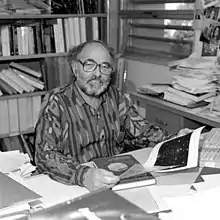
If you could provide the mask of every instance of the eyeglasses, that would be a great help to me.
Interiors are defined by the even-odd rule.
[[[83,66],[83,70],[86,72],[92,72],[96,70],[97,66],[99,67],[99,71],[103,74],[108,76],[112,74],[113,70],[113,66],[109,63],[108,62],[104,62],[100,64],[99,64],[95,61],[92,59],[88,59],[83,62],[80,60],[78,60],[81,65]]]

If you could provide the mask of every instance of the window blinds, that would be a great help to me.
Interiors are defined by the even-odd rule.
[[[130,0],[129,3],[120,10],[121,26],[127,26],[127,31],[123,31],[127,36],[126,48],[125,53],[128,54],[133,54],[151,56],[168,59],[177,59],[187,57],[192,51],[194,36],[193,26],[194,10],[195,0]]]

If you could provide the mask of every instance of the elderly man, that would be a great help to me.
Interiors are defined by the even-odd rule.
[[[72,83],[63,87],[55,89],[46,96],[42,104],[42,108],[36,128],[36,141],[35,139],[36,152],[35,159],[39,172],[48,174],[52,178],[66,184],[74,184],[84,186],[89,190],[93,190],[105,187],[111,187],[119,181],[119,178],[112,173],[102,169],[88,167],[83,164],[96,158],[106,157],[118,154],[124,150],[129,144],[134,146],[143,147],[151,146],[167,138],[166,133],[160,128],[143,119],[129,101],[115,86],[111,85],[111,79],[114,72],[115,64],[115,57],[107,45],[100,41],[92,41],[81,44],[69,52],[69,59],[75,77]]]

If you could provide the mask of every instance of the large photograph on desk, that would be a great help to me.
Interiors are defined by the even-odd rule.
[[[189,144],[192,133],[185,135],[171,140],[168,142],[163,143],[159,149],[157,157],[155,164],[155,166],[175,166],[182,167],[187,165],[189,150]]]
[[[144,165],[145,169],[152,169],[153,171],[162,172],[174,171],[191,168],[191,167],[195,167],[198,165],[199,145],[200,134],[204,127],[201,127],[188,134],[170,139],[170,140],[165,141],[158,144],[153,148],[150,154],[148,159]]]

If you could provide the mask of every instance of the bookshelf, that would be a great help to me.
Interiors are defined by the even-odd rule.
[[[108,31],[109,22],[108,9],[106,13],[84,14],[20,14],[0,15],[0,77],[3,70],[10,70],[10,63],[12,62],[20,64],[42,74],[37,79],[44,83],[44,90],[36,89],[30,92],[24,92],[12,94],[3,93],[0,97],[0,138],[8,137],[23,134],[33,133],[40,109],[42,97],[50,90],[56,87],[69,83],[72,78],[71,70],[66,57],[70,48],[79,44],[87,40],[101,40],[109,42],[109,29]],[[0,91],[1,89],[1,81],[0,83]]]

